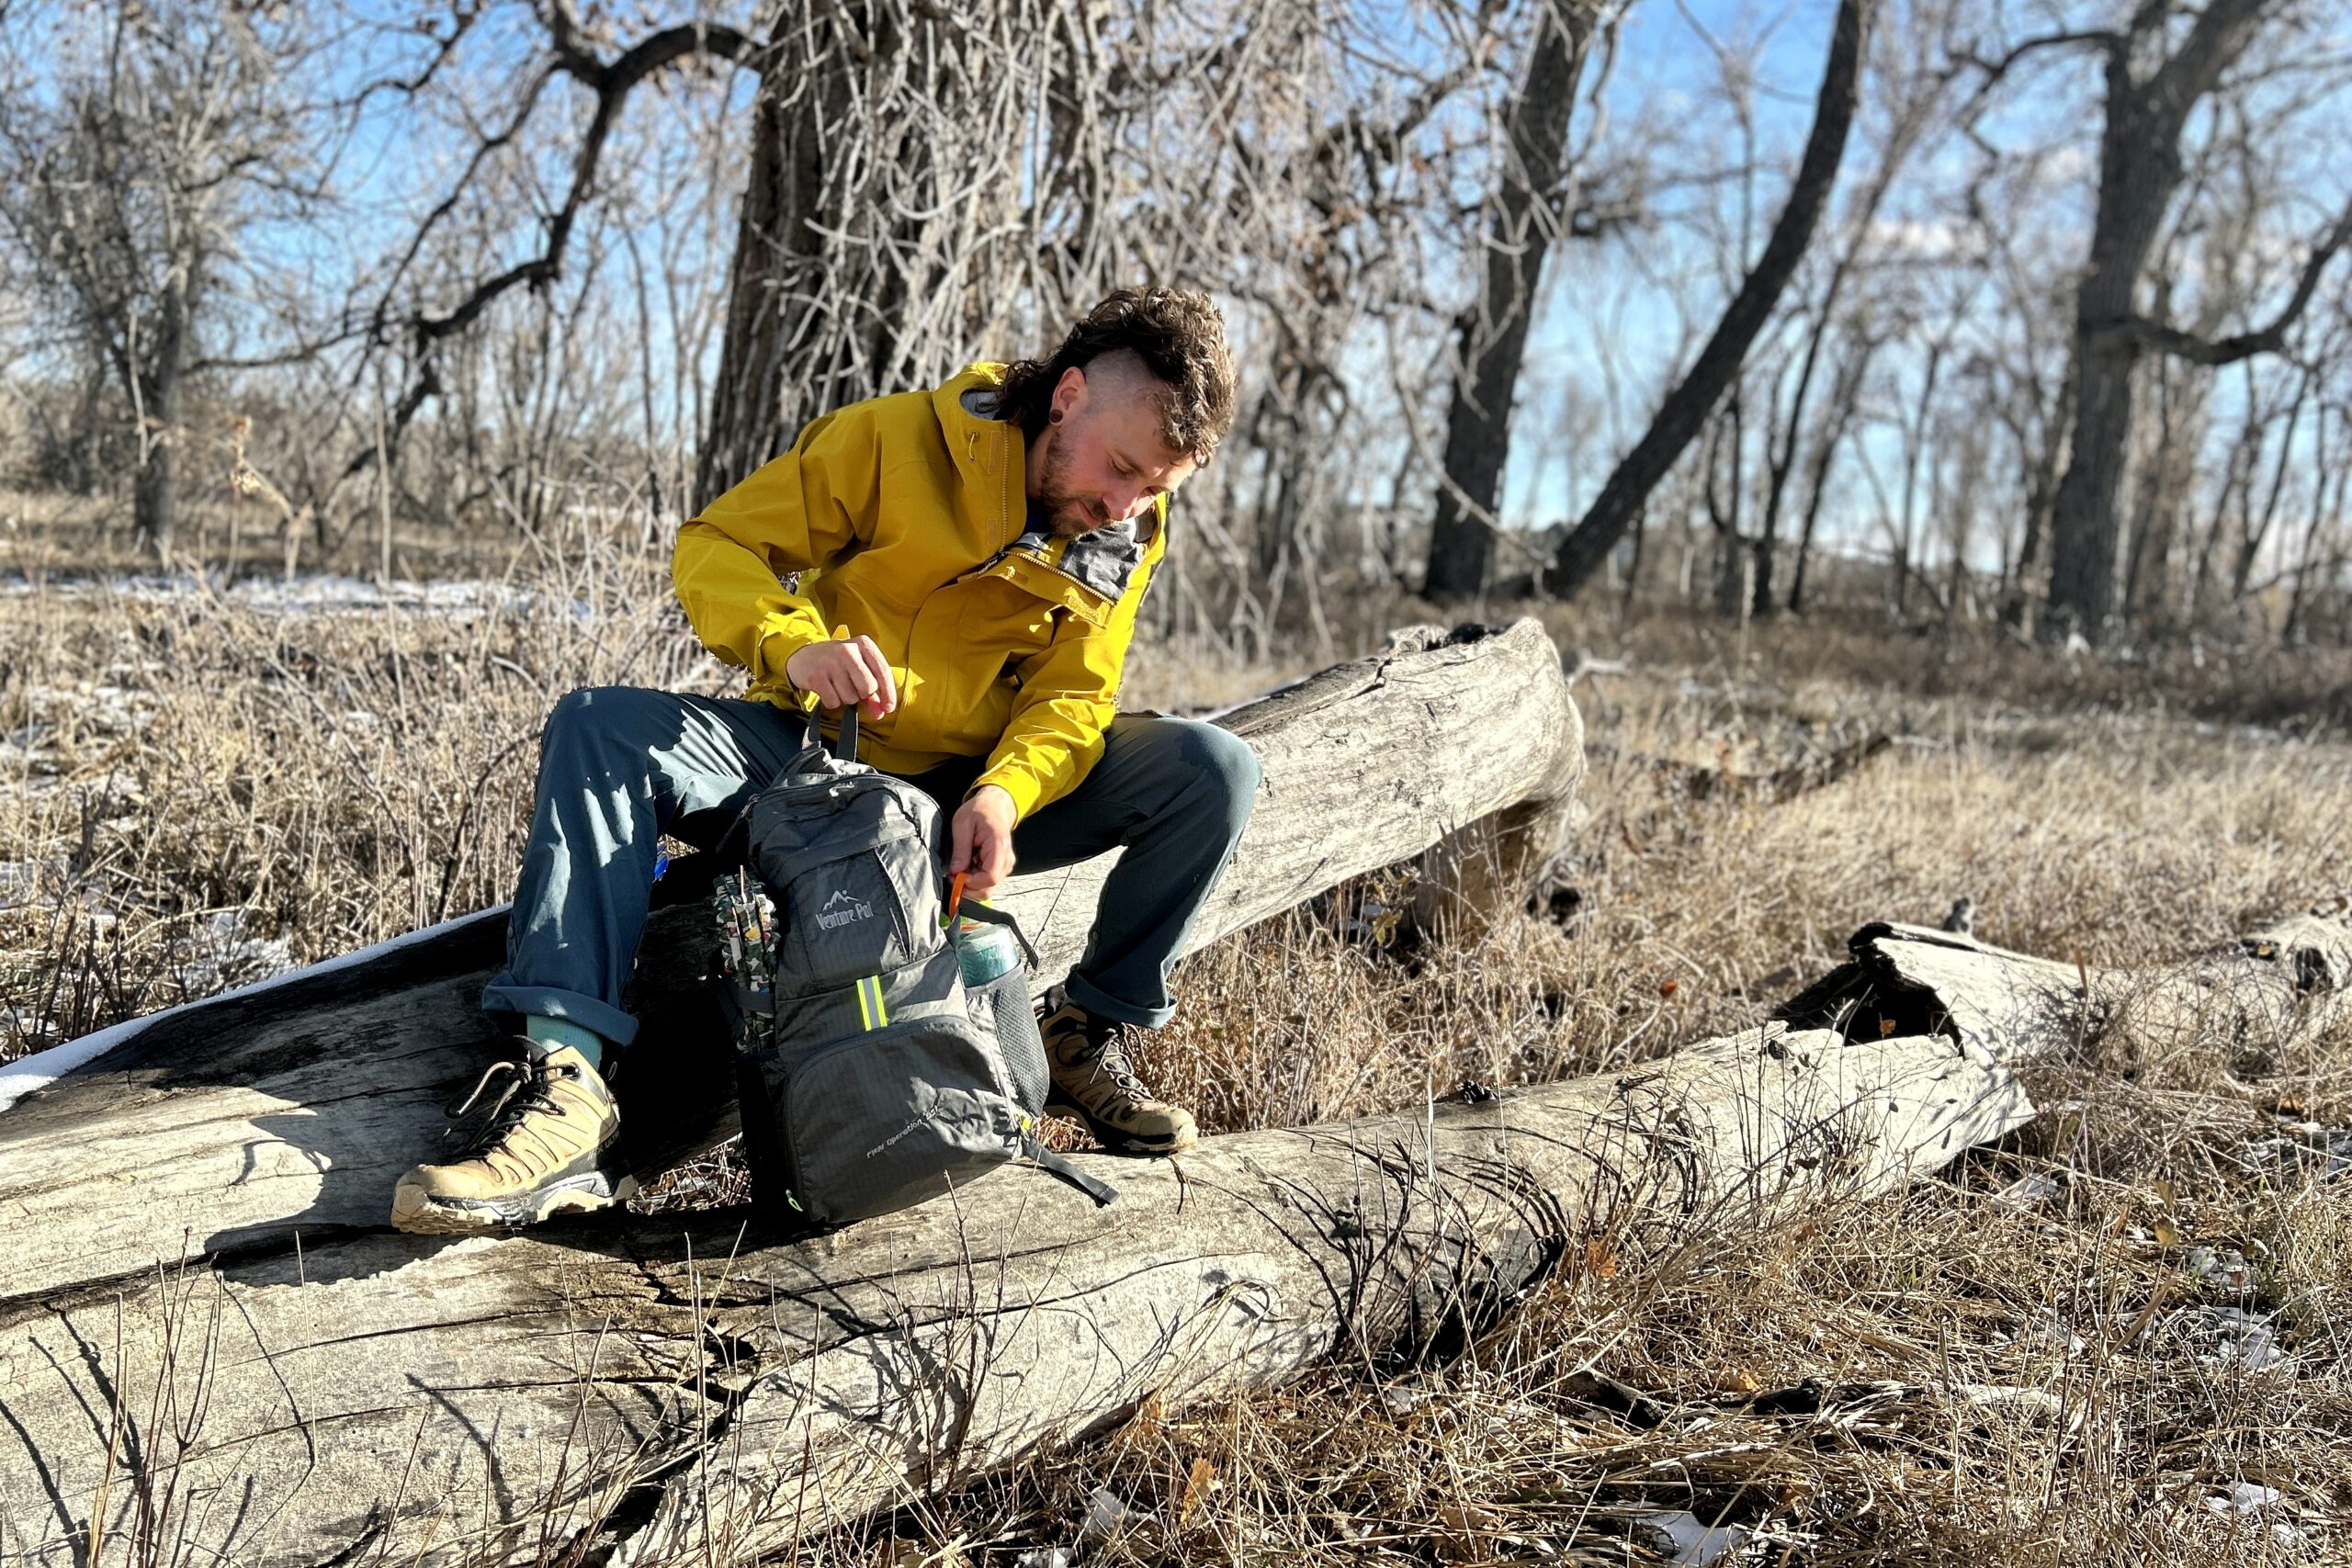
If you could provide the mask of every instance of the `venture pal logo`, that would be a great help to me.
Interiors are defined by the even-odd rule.
[[[871,904],[857,899],[848,889],[844,888],[835,892],[821,908],[815,919],[821,930],[838,929],[851,922],[872,919]]]

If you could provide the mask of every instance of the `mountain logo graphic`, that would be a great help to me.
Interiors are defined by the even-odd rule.
[[[844,887],[835,892],[820,908],[816,918],[817,923],[821,930],[834,930],[854,921],[870,919],[873,912],[870,904],[858,899]]]

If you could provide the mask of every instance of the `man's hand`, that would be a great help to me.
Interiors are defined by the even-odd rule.
[[[839,708],[860,703],[867,717],[879,718],[896,708],[895,678],[872,637],[861,636],[806,645],[794,652],[786,662],[786,675],[797,688],[816,694],[825,705]]]
[[[1001,786],[991,784],[979,787],[960,806],[952,820],[952,848],[948,872],[970,871],[965,892],[973,897],[987,897],[1012,874],[1014,860],[1012,839],[1017,813],[1012,795]]]

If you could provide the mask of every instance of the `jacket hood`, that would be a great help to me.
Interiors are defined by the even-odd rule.
[[[995,396],[1006,367],[999,362],[975,363],[933,389],[932,401],[948,448],[966,483],[993,487],[1004,482],[1006,463],[1020,464],[1025,454],[1025,442],[1019,430],[994,418]]]

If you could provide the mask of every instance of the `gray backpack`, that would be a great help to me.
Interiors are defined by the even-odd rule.
[[[723,852],[742,868],[719,883],[720,964],[735,1016],[743,1146],[757,1204],[791,1228],[828,1228],[899,1210],[944,1193],[1017,1157],[1025,1157],[1107,1205],[1115,1193],[1041,1148],[1035,1134],[1050,1083],[1023,964],[969,988],[963,982],[957,945],[943,919],[946,829],[936,802],[917,786],[854,761],[856,711],[843,710],[838,756],[813,742],[742,809]],[[1037,956],[1009,914],[967,902],[962,914],[1008,928],[1033,966]]]

